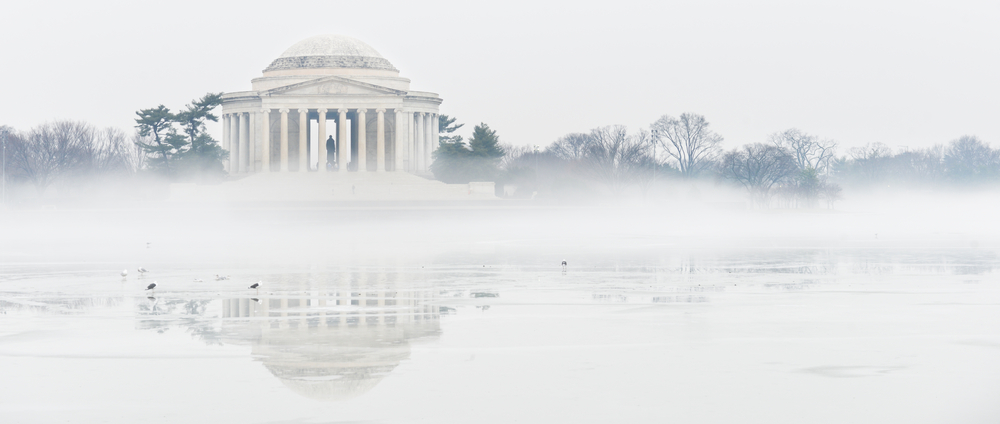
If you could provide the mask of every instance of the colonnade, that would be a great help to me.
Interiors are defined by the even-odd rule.
[[[379,107],[375,108],[266,108],[255,111],[223,113],[223,133],[222,148],[229,151],[228,172],[234,174],[265,172],[290,172],[289,142],[297,143],[296,172],[325,171],[329,170],[342,173],[350,171],[363,172],[428,172],[432,161],[432,153],[438,146],[438,117],[437,113]],[[336,157],[328,161],[327,140],[327,120],[335,120],[337,135],[331,134],[335,140]],[[297,122],[297,140],[290,140],[290,118]],[[318,122],[315,141],[311,140],[310,125],[313,120]],[[369,142],[375,142],[373,163],[369,164]],[[279,144],[276,154],[271,150],[274,142]],[[368,138],[369,131],[373,131],[374,141]],[[277,128],[272,128],[272,120],[276,118]],[[313,141],[319,145],[311,149]],[[373,114],[374,122],[368,122]]]

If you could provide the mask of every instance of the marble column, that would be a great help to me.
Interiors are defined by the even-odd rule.
[[[271,151],[270,144],[270,109],[261,109],[262,123],[262,151],[261,172],[270,172],[270,156]]]
[[[404,151],[405,153],[404,146],[405,139],[404,130],[404,114],[401,109],[394,109],[395,119],[394,121],[396,126],[393,143],[395,156],[393,163],[393,172],[403,172]]]
[[[289,108],[281,108],[280,113],[280,172],[288,172],[288,116]]]
[[[339,167],[338,172],[343,173],[347,172],[347,162],[348,158],[347,153],[347,141],[348,136],[347,117],[348,109],[342,108],[337,110],[339,114],[338,121],[338,163]]]
[[[434,114],[428,112],[425,116],[425,124],[424,135],[425,139],[424,148],[424,170],[427,171],[430,169],[432,155],[431,154],[433,149],[432,138],[434,123],[434,119],[433,121]]]
[[[359,108],[356,113],[356,117],[358,120],[358,152],[357,159],[358,163],[357,170],[359,172],[367,172],[367,152],[366,137],[367,133],[366,120],[366,109]]]
[[[230,174],[235,174],[239,172],[239,136],[238,138],[239,130],[239,120],[236,114],[230,114]]]
[[[415,172],[423,172],[425,167],[424,160],[424,133],[426,113],[416,113],[416,122],[415,139],[414,144],[416,148],[415,151]]]
[[[298,172],[308,172],[309,169],[308,164],[307,131],[308,122],[308,109],[299,108],[299,136],[298,159]]]
[[[248,120],[248,159],[247,173],[252,173],[256,172],[256,149],[257,151],[256,140],[257,126],[256,126],[258,114],[251,112],[247,112]]]
[[[408,161],[405,169],[409,172],[414,172],[415,168],[414,141],[415,136],[414,131],[415,129],[414,112],[407,112],[406,115],[407,126],[406,130],[407,134],[407,154]]]
[[[318,147],[318,159],[317,172],[326,172],[327,168],[326,166],[328,153],[326,147],[326,119],[327,109],[322,109],[318,109],[318,135],[317,139],[319,144]]]
[[[376,145],[376,172],[385,172],[385,129],[384,118],[385,108],[379,108],[375,110],[377,114]]]
[[[248,168],[249,136],[249,114],[244,112],[239,114],[239,173],[246,173]]]
[[[223,138],[222,147],[224,151],[230,152],[231,157],[231,149],[230,145],[231,143],[230,120],[230,114],[222,114],[223,122]],[[225,163],[226,170],[231,173],[232,169],[229,163]]]

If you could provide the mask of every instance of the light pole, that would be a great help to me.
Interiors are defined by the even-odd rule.
[[[535,174],[536,178],[535,185],[535,190],[533,191],[537,192],[538,190],[538,155],[540,150],[540,146],[534,144],[533,149],[533,154],[535,161]]]
[[[652,180],[655,184],[655,172],[658,165],[656,154],[656,147],[658,143],[658,131],[654,129],[651,131],[652,135],[652,140],[653,154],[652,158],[653,160],[653,167]]]

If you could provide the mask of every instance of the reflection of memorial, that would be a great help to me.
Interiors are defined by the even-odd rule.
[[[372,389],[402,361],[410,356],[409,340],[439,333],[439,314],[436,307],[426,304],[433,293],[427,288],[404,291],[380,290],[364,291],[355,289],[336,291],[299,297],[281,296],[222,300],[222,341],[226,343],[251,343],[253,356],[285,385],[300,395],[320,400],[338,400],[350,398]]]

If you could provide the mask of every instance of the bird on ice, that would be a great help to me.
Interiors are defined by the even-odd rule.
[[[128,269],[124,269],[120,274],[123,279],[127,278],[128,271],[126,270]]]
[[[151,283],[150,283],[145,290],[148,290],[152,292],[155,292],[155,287],[156,289],[157,283],[155,282]]]
[[[221,276],[217,274],[215,278],[216,281],[228,280],[231,278],[228,276]]]
[[[140,277],[144,275],[144,273],[146,273],[149,271],[144,268],[144,267],[140,267],[136,270],[140,273]]]
[[[249,289],[253,289],[257,290],[257,293],[259,293],[259,288],[263,282],[259,281],[258,282],[253,284],[248,287]]]
[[[563,260],[561,263],[562,268],[565,270],[567,268],[567,264],[568,265],[566,260]]]
[[[203,282],[203,280],[195,278],[193,281],[196,282]]]

